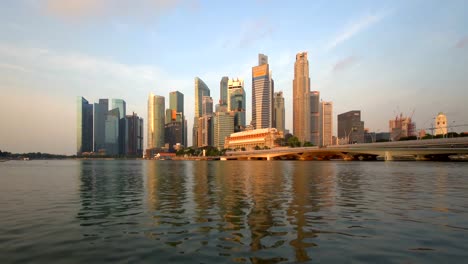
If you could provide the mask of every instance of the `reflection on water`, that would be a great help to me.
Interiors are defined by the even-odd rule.
[[[140,163],[124,163],[100,161],[82,161],[79,166],[81,183],[80,189],[81,207],[78,213],[77,217],[81,222],[81,226],[105,226],[112,225],[133,224],[132,216],[137,215],[142,213],[142,200],[143,192],[142,169]]]
[[[234,263],[357,262],[393,262],[397,263],[434,262],[460,262],[468,257],[466,246],[468,239],[468,179],[466,175],[467,163],[405,162],[341,162],[257,161],[196,162],[188,161],[87,161],[8,163],[0,165],[0,255],[4,263],[45,262],[125,262]]]

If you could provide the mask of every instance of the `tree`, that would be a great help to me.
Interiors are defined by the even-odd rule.
[[[257,144],[254,149],[256,150],[260,150],[261,149]]]
[[[300,147],[301,145],[301,143],[296,136],[293,136],[288,139],[288,144],[289,146],[294,148],[295,147]]]
[[[305,141],[303,145],[303,147],[309,147],[314,146],[311,142],[307,141]]]

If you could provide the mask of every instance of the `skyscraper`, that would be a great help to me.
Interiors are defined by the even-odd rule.
[[[177,113],[184,113],[184,94],[178,91],[173,91],[169,93],[169,108],[173,110],[176,110]]]
[[[124,100],[120,99],[111,99],[111,109],[119,108],[119,119],[125,118],[126,114],[126,102]]]
[[[284,134],[285,130],[285,110],[283,92],[281,91],[279,92],[275,92],[274,95],[274,101],[273,122],[273,127],[280,131]]]
[[[268,128],[272,127],[272,109],[273,87],[271,77],[271,73],[269,68],[268,59],[267,55],[259,54],[259,65],[252,68],[252,124],[255,129]]]
[[[320,93],[317,91],[312,91],[309,93],[309,97],[310,121],[310,134],[309,139],[310,137],[310,143],[311,143],[315,146],[319,146],[320,144],[320,117],[319,113],[320,105]]]
[[[219,105],[221,106],[225,106],[229,103],[227,102],[228,98],[228,82],[229,78],[227,76],[223,76],[220,82],[220,98]]]
[[[224,148],[225,138],[230,136],[234,131],[234,117],[235,113],[233,112],[216,112],[214,116],[213,124],[214,130],[214,143],[213,145],[219,149],[223,149]]]
[[[237,78],[239,79],[233,79],[228,81],[228,111],[234,113],[234,128],[235,132],[239,132],[246,127],[246,115],[245,110],[246,97],[244,87],[244,80]]]
[[[327,102],[323,101],[321,102],[320,103],[320,146],[325,146],[332,145],[333,129],[333,106],[332,102]]]
[[[213,99],[209,96],[203,96],[202,99],[202,116],[212,115],[213,113]]]
[[[162,96],[155,95],[152,93],[150,93],[148,103],[148,131],[147,129],[148,137],[147,148],[160,148],[164,146],[164,136],[165,114],[165,98]]]
[[[81,153],[86,152],[93,152],[93,105],[89,103],[86,99],[81,96],[77,98],[77,155],[81,155]]]
[[[115,108],[110,111],[106,114],[105,123],[105,146],[106,154],[109,155],[118,155],[119,153],[119,121],[120,113],[119,108]]]
[[[195,111],[194,118],[193,131],[193,135],[192,140],[193,146],[197,147],[199,142],[198,137],[198,120],[202,115],[202,100],[203,96],[210,96],[210,91],[208,87],[200,78],[196,77],[195,78]]]
[[[126,130],[127,139],[127,143],[125,147],[125,154],[129,156],[133,156],[140,157],[143,155],[143,119],[139,117],[135,112],[131,115],[126,115],[125,120],[127,131]]]
[[[349,144],[358,143],[364,143],[364,123],[361,119],[361,110],[354,110],[338,115],[338,138],[343,140]]]
[[[309,67],[309,63],[307,57],[307,52],[301,52],[296,55],[296,59],[294,71],[293,90],[293,131],[294,135],[298,137],[299,141],[303,142],[310,141],[310,115],[309,94],[310,88]]]
[[[99,103],[94,103],[93,115],[94,119],[93,124],[93,140],[94,152],[105,152],[106,147],[105,144],[105,123],[106,117],[108,110],[108,99],[99,99]]]

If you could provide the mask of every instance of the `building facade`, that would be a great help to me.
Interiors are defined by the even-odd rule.
[[[125,147],[125,151],[127,156],[131,156],[142,157],[143,153],[143,134],[144,132],[143,119],[139,117],[135,112],[131,115],[127,115],[125,118],[126,128],[126,134],[127,138]]]
[[[447,127],[448,127],[447,117],[445,114],[441,113],[439,113],[435,119],[435,135],[444,135],[448,133]]]
[[[198,127],[199,119],[202,115],[202,104],[203,96],[210,96],[210,91],[208,87],[200,78],[196,77],[195,78],[195,106],[194,121],[192,137],[192,142],[194,147],[198,147]]]
[[[111,109],[114,109],[118,108],[119,110],[119,119],[125,118],[126,114],[126,103],[124,100],[120,99],[111,99]]]
[[[346,142],[349,144],[360,143],[364,143],[364,123],[361,119],[361,110],[354,110],[338,115],[338,139],[342,142]]]
[[[333,106],[332,102],[327,102],[323,101],[321,102],[320,103],[320,142],[319,146],[326,146],[333,145]]]
[[[273,127],[284,134],[285,132],[285,110],[283,92],[281,91],[279,92],[275,92],[274,95],[274,101],[273,122]]]
[[[229,79],[227,76],[223,76],[220,82],[220,96],[219,105],[222,106],[227,106],[228,102],[228,85]]]
[[[94,119],[93,124],[93,130],[94,128],[93,137],[93,144],[94,152],[99,153],[105,153],[106,146],[105,143],[105,121],[109,106],[108,103],[108,99],[99,99],[99,103],[94,103],[93,114]]]
[[[119,128],[120,112],[119,108],[116,108],[111,110],[106,114],[105,125],[105,146],[106,154],[109,155],[118,155],[119,153]]]
[[[77,155],[79,156],[85,152],[93,152],[93,105],[89,103],[86,99],[81,96],[77,98]]]
[[[310,137],[310,144],[311,142],[314,146],[318,146],[321,144],[320,141],[320,93],[317,91],[311,91],[309,94],[309,107],[310,115],[309,113],[310,122],[309,120],[310,130],[309,129],[310,133],[309,139]]]
[[[310,89],[309,66],[308,57],[307,52],[301,52],[296,55],[296,59],[294,69],[293,92],[293,134],[302,142],[311,141],[310,136],[310,108],[309,100],[310,98],[309,93]]]
[[[233,112],[216,112],[214,115],[213,123],[214,131],[214,143],[213,145],[219,149],[220,149],[224,148],[225,142],[226,137],[229,137],[235,131],[234,128],[234,119],[235,113]]]
[[[165,98],[162,96],[155,95],[151,93],[148,100],[148,122],[147,133],[148,137],[147,144],[147,148],[160,148],[164,146],[164,136],[165,114]]]
[[[266,128],[264,129],[259,129],[240,132],[234,133],[226,138],[224,148],[229,149],[240,149],[244,148],[247,150],[253,150],[258,147],[263,148],[267,147],[272,149],[278,145],[274,142],[279,138],[283,138],[283,134],[275,128]]]
[[[246,96],[244,88],[244,81],[238,78],[236,79],[229,79],[228,84],[228,111],[235,113],[234,120],[234,126],[235,132],[238,132],[244,130],[246,126],[246,110],[245,106],[246,100]]]
[[[259,54],[259,65],[252,68],[252,126],[256,129],[267,128],[271,128],[272,124],[273,92],[273,88],[270,69],[269,68],[268,59],[267,55]]]

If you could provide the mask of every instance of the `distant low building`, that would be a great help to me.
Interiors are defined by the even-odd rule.
[[[265,128],[263,129],[259,129],[247,131],[240,132],[231,134],[230,136],[226,138],[224,148],[229,149],[239,149],[244,148],[247,150],[252,150],[257,147],[264,148],[264,147],[273,148],[277,146],[275,142],[277,138],[283,138],[283,133],[274,128]]]

